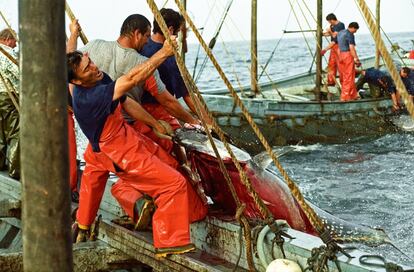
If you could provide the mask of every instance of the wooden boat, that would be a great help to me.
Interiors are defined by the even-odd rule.
[[[318,143],[342,143],[378,137],[398,130],[390,120],[392,114],[392,103],[389,97],[377,98],[369,98],[346,102],[339,102],[337,89],[329,87],[328,91],[334,96],[334,101],[327,100],[321,101],[311,100],[314,96],[313,92],[315,72],[298,75],[275,82],[275,84],[267,83],[261,85],[262,96],[253,98],[242,97],[243,102],[271,145],[277,145],[296,144],[300,142],[307,144]],[[238,107],[234,106],[234,102],[227,89],[204,90],[203,96],[210,110],[215,116],[220,125],[233,139],[237,146],[244,148],[250,152],[256,153],[262,150],[257,138]],[[365,68],[373,65],[374,57],[363,59]],[[276,85],[283,98],[271,87]],[[244,91],[249,86],[243,86]]]
[[[245,257],[245,244],[240,235],[241,231],[240,225],[230,218],[222,218],[211,215],[203,221],[191,224],[191,230],[192,240],[198,249],[194,252],[181,255],[176,255],[161,259],[155,258],[151,232],[141,232],[131,231],[111,222],[114,217],[122,215],[122,210],[111,195],[110,188],[114,181],[109,180],[99,211],[102,216],[99,229],[98,241],[74,245],[74,271],[112,271],[116,269],[128,269],[140,267],[143,263],[157,271],[248,271],[247,261]],[[11,212],[19,209],[20,203],[21,183],[8,177],[6,173],[0,172],[0,200],[1,204],[0,223],[0,266],[3,271],[23,271],[20,220],[9,216]],[[296,239],[286,240],[284,248],[287,258],[296,261],[304,270],[312,249],[323,244],[319,238],[305,233],[287,228],[287,233]],[[265,264],[276,258],[282,258],[282,253],[276,246],[272,249],[273,234],[267,228],[257,224],[252,230],[253,243],[257,254],[253,258],[257,271],[265,271]],[[377,266],[368,266],[360,263],[360,257],[368,253],[357,250],[353,250],[349,252],[354,258],[350,259],[343,255],[337,257],[342,271],[378,271],[385,272],[385,268]],[[334,263],[330,262],[329,267],[330,271],[338,271]]]

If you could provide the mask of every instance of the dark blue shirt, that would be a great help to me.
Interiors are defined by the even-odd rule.
[[[407,78],[402,78],[404,84],[407,90],[407,91],[410,95],[414,95],[414,71],[412,68]]]
[[[380,81],[380,79],[386,76],[389,77],[389,82],[392,82],[387,88],[386,91],[390,93],[394,93],[396,90],[396,88],[390,76],[387,73],[377,69],[373,68],[370,68],[365,71],[365,79],[367,83],[372,84],[381,88],[383,88],[383,85]]]
[[[169,56],[158,68],[159,73],[162,81],[166,86],[167,90],[174,96],[177,98],[177,99],[188,95],[188,93],[181,75],[180,73],[174,56]],[[163,44],[155,42],[150,38],[145,45],[140,53],[145,56],[149,58],[162,48]],[[158,103],[154,97],[148,92],[144,92],[141,101],[143,104],[148,103]]]
[[[332,25],[331,27],[331,31],[334,32],[339,33],[340,31],[345,29],[345,25],[341,22],[339,22],[335,25]],[[331,41],[337,43],[338,43],[337,39],[337,35],[336,37],[331,37]]]
[[[86,88],[79,86],[75,86],[73,93],[73,108],[76,119],[82,131],[88,139],[92,146],[93,152],[100,152],[99,144],[99,140],[108,116],[114,112],[120,101],[122,102],[125,100],[125,96],[119,99],[113,101],[115,83],[105,72],[103,79],[97,83],[94,87]]]
[[[346,52],[350,51],[350,44],[355,45],[355,41],[354,34],[352,33],[347,29],[339,32],[337,36],[338,44],[341,53],[342,52]]]

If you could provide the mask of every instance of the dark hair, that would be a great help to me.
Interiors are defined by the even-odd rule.
[[[129,16],[124,20],[124,21],[121,28],[120,33],[121,36],[126,36],[132,33],[136,30],[137,30],[142,34],[146,33],[148,27],[152,27],[150,22],[145,16],[138,14],[133,14]]]
[[[67,73],[68,78],[68,82],[70,82],[74,79],[76,79],[75,72],[75,71],[78,67],[82,59],[83,54],[79,51],[73,51],[75,52],[71,52],[66,55],[67,65],[67,69],[68,75]]]
[[[172,9],[170,9],[164,8],[160,10],[160,12],[166,23],[167,27],[171,27],[172,26],[174,30],[174,32],[178,32],[179,28],[183,24],[184,20],[183,16],[177,12]],[[153,33],[158,33],[162,34],[162,32],[156,20],[154,19]]]
[[[356,22],[351,22],[348,27],[349,28],[359,29],[359,24]]]
[[[411,71],[411,69],[407,67],[403,67],[400,69],[404,72],[402,73],[407,73],[405,74],[409,75]]]
[[[337,20],[337,16],[336,18],[335,14],[331,13],[327,15],[326,18],[327,21],[333,20]]]

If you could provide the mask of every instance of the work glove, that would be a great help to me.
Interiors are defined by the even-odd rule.
[[[188,129],[197,130],[204,132],[206,131],[204,127],[200,124],[193,124],[185,123],[184,126],[184,128]]]
[[[326,54],[327,50],[323,49],[322,49],[320,53],[322,57],[323,56]]]
[[[77,243],[89,241],[96,241],[98,235],[99,227],[102,216],[100,214],[98,217],[92,225],[93,226],[79,226],[78,222],[75,222],[72,226],[72,241],[73,243]]]

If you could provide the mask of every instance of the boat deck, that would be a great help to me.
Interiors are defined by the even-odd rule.
[[[109,180],[100,211],[103,219],[99,227],[98,242],[75,245],[74,250],[75,271],[86,271],[78,265],[80,248],[87,252],[97,252],[97,248],[106,253],[110,252],[117,257],[117,262],[110,258],[100,258],[101,266],[96,270],[93,265],[87,267],[93,269],[88,271],[104,271],[110,267],[113,269],[115,263],[124,262],[135,265],[142,263],[152,267],[156,271],[244,271],[248,269],[244,248],[244,242],[241,236],[241,228],[235,221],[220,219],[214,216],[210,216],[204,220],[191,225],[192,240],[198,249],[194,252],[160,259],[155,258],[151,232],[138,232],[128,230],[111,222],[114,217],[122,214],[122,211],[110,194],[111,181]],[[22,266],[20,220],[13,218],[3,219],[14,212],[20,205],[21,183],[10,178],[5,173],[0,173],[0,219],[0,249],[0,265],[8,265],[11,260]],[[295,260],[305,269],[312,248],[322,245],[321,239],[292,229],[287,229],[287,233],[296,239],[286,241],[284,248],[288,259]],[[273,237],[272,232],[257,236],[264,238],[262,242],[252,241],[258,254],[253,257],[257,271],[266,271],[258,256],[262,257],[262,261],[269,262],[273,259],[271,255],[271,241]],[[348,252],[355,258],[349,259],[341,254],[338,258],[342,271],[385,271],[384,268],[363,266],[359,262],[359,257],[365,253],[358,250]],[[276,247],[274,251],[275,256],[280,258],[281,252]],[[330,262],[330,271],[337,271],[334,264]],[[235,270],[234,267],[239,259],[239,267]]]

